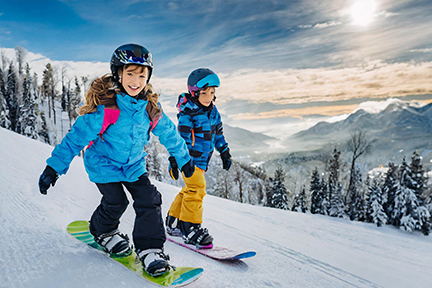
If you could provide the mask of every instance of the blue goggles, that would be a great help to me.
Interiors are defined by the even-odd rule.
[[[213,86],[218,87],[220,86],[220,82],[219,77],[215,74],[210,74],[200,80],[196,83],[196,87],[200,88],[201,89],[208,87],[212,87]]]

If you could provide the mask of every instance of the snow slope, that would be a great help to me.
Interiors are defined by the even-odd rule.
[[[202,277],[189,287],[432,287],[432,238],[418,233],[410,234],[391,227],[378,228],[374,225],[242,204],[206,195],[204,204],[205,224],[215,237],[215,244],[247,250],[256,250],[257,256],[239,263],[220,263],[171,243],[166,242],[166,249],[175,265],[204,267],[205,271]],[[100,200],[96,186],[88,181],[81,158],[75,158],[67,175],[61,177],[54,188],[49,189],[47,197],[38,192],[37,180],[45,165],[45,160],[50,154],[52,147],[0,128],[0,287],[154,287],[97,251],[90,249],[67,234],[65,228],[69,222],[79,219],[88,219]],[[178,188],[152,180],[163,194],[165,213]],[[130,234],[134,217],[131,206],[122,218],[121,229]]]

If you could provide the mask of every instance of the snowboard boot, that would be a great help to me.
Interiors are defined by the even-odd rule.
[[[166,229],[168,234],[172,236],[177,236],[181,237],[182,235],[182,233],[180,229],[179,222],[178,218],[173,217],[168,214],[166,218]]]
[[[128,256],[133,252],[129,244],[129,239],[127,235],[121,234],[119,230],[117,229],[111,232],[102,234],[98,236],[95,236],[95,242],[99,244],[103,248],[105,252],[110,254],[111,256],[118,257],[124,257]]]
[[[190,244],[194,245],[198,248],[212,248],[213,237],[209,234],[207,229],[201,227],[201,224],[196,224],[188,222],[180,221],[180,227],[183,235],[183,239],[186,244]]]
[[[152,248],[154,249],[148,249],[144,250],[138,249],[137,254],[142,263],[144,271],[148,273],[151,277],[159,276],[168,272],[169,272],[171,267],[168,262],[170,258],[168,255],[165,255],[162,249]]]

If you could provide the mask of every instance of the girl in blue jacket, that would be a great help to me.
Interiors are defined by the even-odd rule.
[[[114,50],[110,63],[112,75],[108,74],[93,81],[86,95],[86,102],[80,109],[80,116],[60,144],[55,147],[39,180],[40,193],[46,194],[49,187],[54,185],[59,176],[66,173],[72,160],[87,145],[84,157],[84,164],[90,180],[96,184],[102,195],[101,203],[94,212],[90,220],[90,231],[98,244],[102,246],[106,252],[118,256],[128,255],[132,252],[127,235],[123,235],[118,229],[120,218],[129,204],[124,189],[129,191],[134,201],[133,207],[136,213],[133,235],[135,248],[146,272],[153,276],[161,275],[169,271],[168,257],[163,253],[163,246],[166,240],[161,211],[161,193],[150,183],[146,170],[144,145],[149,142],[151,132],[159,137],[160,141],[175,158],[185,176],[189,177],[195,172],[185,142],[177,131],[175,125],[163,112],[158,102],[158,97],[149,81],[153,68],[151,53],[145,47],[134,44],[125,44]]]
[[[184,178],[185,185],[176,197],[171,205],[166,221],[167,233],[174,236],[183,236],[184,242],[188,244],[192,244],[202,248],[211,248],[213,239],[206,228],[201,227],[203,211],[203,199],[206,194],[205,170],[207,171],[209,161],[215,149],[220,153],[224,169],[229,170],[231,165],[231,157],[227,143],[224,138],[221,117],[214,103],[215,98],[215,90],[220,84],[218,76],[211,70],[207,68],[200,68],[193,71],[188,78],[188,93],[181,94],[177,105],[178,111],[178,129],[181,135],[185,140],[194,164],[197,168],[191,178]],[[174,154],[170,159],[170,169],[171,175],[174,179],[178,178],[176,158]]]

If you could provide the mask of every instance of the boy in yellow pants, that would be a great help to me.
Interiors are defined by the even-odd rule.
[[[203,247],[211,247],[213,239],[206,228],[201,227],[203,211],[202,203],[206,192],[205,172],[208,168],[208,164],[215,148],[220,154],[224,169],[229,171],[231,164],[231,157],[227,143],[224,138],[221,117],[214,103],[215,97],[215,88],[220,86],[220,81],[217,75],[211,70],[207,68],[200,68],[193,71],[188,78],[188,93],[181,94],[177,105],[178,111],[178,130],[188,146],[190,155],[196,168],[194,174],[189,178],[183,177],[185,185],[176,197],[171,205],[166,221],[167,233],[174,236],[182,236],[185,243]],[[171,178],[178,179],[178,168],[174,157],[169,157]]]

